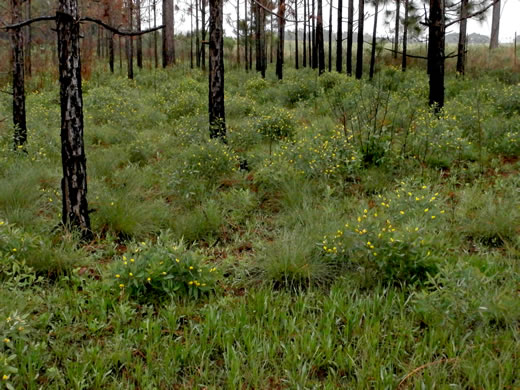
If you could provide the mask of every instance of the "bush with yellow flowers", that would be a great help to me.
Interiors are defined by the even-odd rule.
[[[283,108],[273,106],[267,110],[265,114],[256,119],[255,127],[258,133],[262,134],[267,139],[271,142],[275,141],[292,139],[295,133],[295,125],[293,115],[287,110]]]
[[[203,256],[192,250],[187,250],[182,242],[174,245],[166,243],[159,239],[157,243],[141,242],[128,249],[126,253],[116,260],[111,268],[111,277],[114,287],[130,297],[148,301],[167,297],[184,296],[196,299],[215,290],[218,272],[215,266],[205,264]]]
[[[437,239],[440,233],[439,220],[446,214],[439,201],[439,194],[424,186],[414,187],[404,184],[386,196],[378,195],[369,201],[354,219],[332,234],[326,235],[320,245],[323,255],[333,261],[349,261],[367,270],[369,274],[389,284],[413,284],[425,280],[429,274],[434,274],[438,271],[444,248],[442,239]]]
[[[16,350],[16,344],[22,342],[22,343],[26,342],[27,329],[26,321],[27,315],[20,315],[16,312],[8,314],[7,317],[0,317],[0,388],[15,389],[11,383],[12,377],[18,373],[17,360],[18,356]]]

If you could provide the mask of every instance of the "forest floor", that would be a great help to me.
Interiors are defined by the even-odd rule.
[[[384,67],[372,83],[339,75],[287,70],[284,82],[241,71],[226,72],[227,144],[210,140],[207,122],[207,78],[202,72],[183,69],[139,72],[134,82],[96,70],[84,84],[85,128],[90,209],[95,239],[86,245],[60,228],[60,111],[58,84],[44,74],[29,81],[27,98],[29,137],[27,153],[12,152],[12,129],[6,119],[0,125],[0,388],[125,389],[281,389],[306,388],[409,389],[414,388],[511,389],[520,387],[520,83],[518,72],[490,72],[477,77],[446,79],[446,109],[437,117],[427,106],[427,77],[423,71]],[[10,118],[9,95],[0,95],[0,118]]]

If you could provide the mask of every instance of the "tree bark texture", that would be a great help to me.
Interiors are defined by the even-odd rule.
[[[133,36],[126,36],[126,43],[127,65],[127,75],[129,79],[133,79],[134,75],[133,68]],[[128,13],[129,27],[129,31],[133,31],[133,0],[128,0]]]
[[[354,7],[354,0],[348,0],[348,14],[347,27],[348,25],[347,34],[347,40],[346,59],[346,63],[347,73],[350,77],[352,74],[352,60],[353,38],[353,29]]]
[[[499,34],[500,16],[501,4],[500,0],[498,2],[494,3],[493,7],[492,16],[492,24],[490,42],[490,49],[493,49],[498,48],[499,44]]]
[[[32,29],[31,25],[26,26],[25,49],[25,53],[24,51],[25,59],[25,74],[30,77],[32,74],[31,48],[32,46]],[[26,20],[31,19],[31,0],[26,0]]]
[[[136,52],[137,60],[137,65],[141,70],[143,67],[143,53],[142,46],[143,48],[142,40],[142,36],[138,34],[137,39]],[[141,0],[136,0],[136,29],[137,31],[141,31]]]
[[[210,0],[209,49],[209,129],[211,138],[225,138],[226,134],[225,112],[224,99],[224,65],[223,26],[223,0]]]
[[[363,72],[363,45],[364,41],[363,39],[364,29],[363,31],[364,25],[364,0],[359,0],[358,14],[358,29],[357,44],[356,67],[356,79],[361,79]]]
[[[299,44],[298,17],[298,0],[294,0],[295,21],[295,69],[299,69]]]
[[[374,22],[373,29],[372,39],[371,54],[370,60],[369,79],[372,80],[374,75],[375,69],[376,53],[377,37],[377,22],[378,18],[379,2],[378,0],[375,0]]]
[[[331,72],[332,70],[332,18],[333,4],[333,0],[330,0],[329,9],[329,16],[328,37],[328,71]]]
[[[9,35],[10,35],[12,62],[12,79],[13,107],[14,143],[14,150],[23,148],[27,141],[26,111],[25,104],[24,71],[24,38],[22,28],[10,30]],[[22,21],[22,0],[10,0],[12,20],[12,25]]]
[[[393,56],[395,60],[397,57],[397,53],[399,49],[399,39],[400,19],[400,0],[395,0],[396,2],[396,11],[395,20],[394,41],[394,49]]]
[[[404,5],[405,9],[405,13],[403,27],[403,37],[402,48],[403,46],[402,53],[402,71],[405,72],[407,67],[407,44],[408,34],[409,12],[409,0],[405,0]],[[461,0],[464,1],[468,1],[466,0]]]
[[[434,107],[437,112],[444,106],[444,65],[445,59],[444,55],[445,49],[445,34],[444,11],[444,0],[430,0],[429,38],[428,51],[429,86],[429,104]]]
[[[173,0],[163,0],[163,25],[165,26],[162,35],[162,62],[163,68],[170,66],[174,63],[174,41],[173,18],[174,13],[173,8]]]
[[[62,214],[62,222],[67,228],[79,229],[83,237],[88,239],[92,235],[91,230],[87,199],[87,179],[86,160],[83,137],[83,109],[80,54],[80,25],[78,21],[78,5],[77,0],[60,0],[56,17],[58,44],[60,95],[61,117],[61,144],[63,175],[61,186],[63,207]]]
[[[303,0],[304,15],[303,24],[303,67],[307,67],[307,36],[306,38],[307,32],[307,1]]]
[[[286,7],[285,0],[279,0],[278,9],[278,42],[277,51],[276,72],[278,79],[281,80],[283,79],[283,74],[284,52],[284,46],[285,24],[285,9]]]
[[[206,51],[205,47],[206,35],[206,12],[207,0],[200,0],[201,8],[201,16],[202,20],[201,27],[202,42],[201,49],[201,65],[203,70],[206,70]]]
[[[312,0],[312,17],[311,21],[312,25],[312,68],[314,69],[318,68],[318,57],[317,36],[316,25],[315,0]]]
[[[342,70],[342,44],[342,34],[343,36],[342,27],[343,22],[342,20],[342,16],[343,0],[338,0],[337,31],[336,54],[336,71],[341,74]]]
[[[318,55],[318,68],[320,76],[325,70],[325,65],[324,42],[323,19],[323,7],[322,0],[317,0],[317,12],[316,35],[316,40]]]

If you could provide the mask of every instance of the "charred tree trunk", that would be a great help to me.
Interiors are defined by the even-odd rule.
[[[352,60],[353,38],[353,29],[354,7],[354,0],[348,0],[348,21],[347,40],[346,63],[347,73],[350,77],[352,74]]]
[[[315,0],[312,0],[312,17],[311,21],[312,25],[312,68],[314,69],[318,68],[318,53],[317,38],[316,23],[315,4]]]
[[[318,68],[320,76],[325,70],[325,66],[324,43],[323,20],[323,9],[322,0],[317,0],[317,14],[316,39],[318,55]]]
[[[364,29],[364,0],[359,0],[358,17],[358,29],[357,44],[356,67],[356,79],[361,79],[363,72],[363,45],[364,41],[363,36],[364,32],[363,27]]]
[[[283,79],[283,74],[284,52],[284,46],[285,24],[285,0],[279,0],[278,9],[278,44],[277,51],[276,72],[278,79],[281,80]]]
[[[273,34],[274,36],[273,29],[273,15],[271,12],[270,17],[270,63],[273,63]]]
[[[173,0],[163,0],[163,16],[162,14],[164,29],[162,35],[162,63],[164,69],[174,63],[174,43],[173,16]]]
[[[499,44],[499,34],[500,18],[501,4],[500,0],[497,1],[497,2],[493,4],[492,19],[492,24],[490,42],[490,49],[494,49],[498,48]]]
[[[84,239],[90,239],[92,235],[87,200],[87,182],[86,159],[83,138],[83,109],[80,52],[80,25],[78,21],[78,5],[77,0],[60,0],[56,19],[58,43],[61,118],[61,145],[63,176],[61,185],[63,206],[62,215],[62,221],[64,226],[69,229],[79,229]]]
[[[119,55],[119,69],[120,73],[122,73],[123,67],[123,62],[122,45],[122,40],[121,36],[118,36]]]
[[[372,80],[375,71],[376,51],[377,37],[376,39],[377,29],[378,12],[379,8],[379,1],[375,0],[375,9],[374,22],[372,38],[371,56],[370,65],[369,75],[369,79]]]
[[[255,68],[257,72],[262,72],[263,67],[262,62],[263,52],[262,54],[261,33],[261,23],[260,8],[255,2],[254,6],[255,18],[255,58],[256,56]]]
[[[244,5],[245,15],[244,36],[245,54],[244,58],[245,62],[245,69],[247,73],[249,69],[248,64],[248,56],[249,36],[248,13],[248,7],[247,0],[246,0]]]
[[[111,73],[114,73],[114,59],[115,61],[114,52],[114,34],[113,34],[109,32],[108,43],[109,66]]]
[[[298,34],[299,36],[298,25],[298,5],[297,0],[294,0],[295,21],[295,69],[299,69],[299,39]]]
[[[304,15],[303,24],[303,67],[307,67],[307,36],[306,38],[307,32],[307,0],[303,0]]]
[[[209,127],[211,138],[220,138],[225,139],[226,135],[225,110],[224,101],[224,58],[223,35],[223,0],[210,0],[210,18],[209,31],[210,35],[209,44]]]
[[[32,44],[32,30],[31,25],[26,26],[25,49],[25,53],[24,51],[25,59],[25,74],[30,77],[32,74],[31,48]],[[26,20],[31,19],[31,0],[26,0]]]
[[[311,21],[312,16],[311,9],[311,0],[307,0],[307,12],[308,32],[308,65],[311,69],[313,67],[312,62],[312,56],[313,48],[312,50],[313,43],[313,39]]]
[[[14,150],[23,149],[27,141],[26,111],[25,104],[24,71],[24,45],[23,32],[21,28],[10,30],[10,36],[12,59],[12,75],[13,111],[14,137]],[[22,0],[10,0],[11,5],[12,25],[22,21]]]
[[[193,1],[191,1],[190,6],[190,69],[194,69],[194,55],[193,50],[194,46],[193,41]]]
[[[252,41],[253,37],[253,15],[254,13],[253,0],[251,0],[250,5],[250,18],[249,39],[249,70],[252,70],[253,56],[253,45]]]
[[[332,0],[330,0],[329,12],[328,43],[328,71],[331,72],[332,70],[332,18],[333,4]]]
[[[201,61],[202,69],[206,71],[206,51],[205,47],[206,35],[206,10],[207,0],[200,0],[201,4],[201,15],[202,19],[201,28],[202,39],[201,52]]]
[[[402,71],[405,72],[407,67],[407,40],[408,34],[409,12],[409,0],[405,0],[404,5],[405,9],[405,13],[403,27],[403,42],[402,47],[403,45],[402,52]],[[464,1],[468,1],[466,0],[461,0]]]
[[[196,64],[197,68],[201,68],[201,52],[200,48],[199,27],[199,14],[200,0],[195,0],[195,31],[196,37],[195,41],[196,59]]]
[[[429,86],[429,104],[434,107],[437,113],[444,105],[444,66],[445,58],[444,54],[445,50],[445,34],[444,11],[444,0],[430,0],[429,38],[428,51]]]
[[[342,46],[342,23],[343,25],[342,16],[343,0],[338,0],[338,8],[337,25],[338,23],[337,30],[336,53],[336,71],[339,73],[343,72],[342,71]]]
[[[126,39],[127,64],[127,74],[129,79],[133,79],[134,75],[133,70],[133,37],[129,35]],[[128,5],[129,29],[131,32],[133,29],[133,0],[128,0]]]
[[[158,52],[157,31],[154,31],[153,36],[154,53],[155,67],[158,68],[159,61],[158,58]],[[156,0],[153,0],[153,11],[154,29],[157,25],[157,7],[156,9],[157,4]]]
[[[142,41],[142,36],[138,34],[137,39],[137,54],[136,52],[137,58],[137,65],[141,70],[143,67],[143,57],[142,46],[143,48]],[[141,31],[141,0],[136,0],[136,25],[137,31]]]

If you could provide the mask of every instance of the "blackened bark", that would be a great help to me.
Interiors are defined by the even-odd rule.
[[[158,57],[158,52],[157,35],[157,31],[154,31],[153,41],[154,47],[154,53],[155,67],[158,68],[158,62],[159,64]],[[157,4],[156,0],[153,0],[153,5],[154,25],[154,29],[157,25],[157,17],[156,19],[157,13]]]
[[[295,69],[299,69],[299,39],[298,34],[299,36],[298,25],[298,0],[294,0],[295,21]]]
[[[490,42],[490,49],[493,49],[498,48],[499,44],[499,34],[500,16],[501,4],[500,0],[497,1],[497,2],[493,4],[492,19],[492,24]]]
[[[375,71],[376,49],[377,40],[376,36],[377,32],[377,22],[378,18],[379,2],[378,0],[375,0],[375,9],[374,22],[372,38],[371,57],[370,62],[369,79],[372,80]]]
[[[307,0],[303,0],[304,15],[303,24],[303,67],[307,67],[307,36],[306,38],[307,30]]]
[[[333,4],[333,0],[330,0],[329,11],[329,19],[328,40],[328,45],[329,43],[328,52],[328,71],[331,72],[332,70],[332,18]]]
[[[318,68],[320,76],[325,70],[325,66],[324,45],[323,20],[323,11],[322,0],[317,0],[317,12],[316,35],[316,39],[318,59]]]
[[[63,175],[62,184],[62,200],[63,204],[62,221],[65,227],[69,229],[79,229],[84,239],[88,239],[92,236],[87,199],[87,180],[86,159],[83,138],[83,109],[79,32],[81,27],[78,21],[78,5],[77,0],[60,0],[56,17],[58,45],[60,92],[61,120],[61,144]]]
[[[108,43],[109,64],[109,66],[111,73],[114,73],[114,34],[113,34],[109,32]]]
[[[190,68],[192,69],[194,68],[194,64],[193,41],[193,1],[191,1],[190,6]]]
[[[118,36],[119,55],[119,69],[120,73],[122,73],[123,65],[122,56],[123,58],[122,51],[122,37],[120,36]]]
[[[134,75],[133,68],[133,37],[129,35],[126,39],[126,43],[127,65],[127,75],[129,79],[133,79]],[[133,31],[133,0],[128,0],[128,7],[129,27],[129,31]]]
[[[237,2],[237,19],[236,23],[237,33],[237,64],[240,68],[240,14],[239,10],[240,0],[236,0]]]
[[[141,70],[143,67],[143,62],[142,41],[142,37],[140,34],[137,38],[136,53],[137,59],[137,65]],[[141,0],[136,0],[136,27],[137,31],[141,31]]]
[[[409,12],[409,0],[405,0],[404,5],[405,9],[405,13],[403,27],[403,42],[402,47],[403,45],[402,52],[402,71],[405,72],[407,67],[407,40],[408,34]],[[461,0],[464,1],[468,1],[466,0]]]
[[[173,0],[163,0],[163,16],[162,14],[164,29],[162,35],[162,63],[164,69],[174,63],[174,51],[173,10]]]
[[[311,7],[311,0],[307,0],[307,12],[308,32],[308,66],[310,67],[314,66],[312,64],[312,54],[313,48],[312,50],[313,41],[312,28],[310,19],[312,18]]]
[[[270,17],[270,63],[273,63],[273,35],[274,37],[273,28],[273,15],[271,12]]]
[[[250,18],[249,39],[249,70],[252,70],[253,56],[253,45],[252,41],[253,39],[253,16],[254,12],[253,1],[255,0],[251,0],[250,3]]]
[[[317,38],[316,33],[317,35],[316,26],[316,21],[315,4],[315,0],[312,0],[312,17],[311,21],[312,25],[312,68],[314,69],[318,68],[318,55]]]
[[[395,19],[394,40],[394,50],[393,55],[394,59],[396,59],[399,48],[399,39],[400,19],[400,0],[395,0],[396,2],[396,12]]]
[[[255,68],[257,72],[261,72],[263,67],[262,62],[263,53],[262,55],[261,34],[260,7],[254,2],[255,24],[255,55],[256,59],[255,64]]]
[[[259,7],[260,23],[260,32],[261,54],[261,74],[262,78],[265,78],[267,65],[267,50],[266,29],[265,27],[266,23],[266,14],[263,8]]]
[[[444,106],[444,63],[445,59],[444,55],[445,47],[445,29],[443,0],[430,0],[429,38],[428,51],[429,86],[429,104],[435,107],[436,113]]]
[[[353,28],[354,6],[354,0],[348,0],[348,21],[347,40],[346,59],[346,63],[347,73],[350,77],[352,74],[352,59],[353,37]]]
[[[202,39],[201,52],[201,61],[202,69],[206,71],[206,51],[205,47],[206,35],[206,12],[207,0],[200,0],[201,6],[201,15],[202,19],[201,28]]]
[[[364,29],[364,0],[359,0],[358,14],[358,30],[357,43],[356,66],[356,79],[361,79],[363,72],[363,45],[364,41],[363,36],[364,32],[363,27]]]
[[[224,59],[223,36],[223,7],[222,0],[210,0],[209,47],[209,127],[211,138],[221,138],[225,140],[226,132],[224,97]]]
[[[341,74],[342,70],[342,60],[343,36],[342,27],[343,23],[342,16],[343,4],[343,0],[338,0],[337,32],[336,53],[336,71]]]
[[[15,150],[23,148],[27,141],[26,111],[25,106],[24,71],[24,42],[22,28],[10,30],[10,36],[12,60],[13,103],[14,147]],[[12,25],[22,21],[22,0],[11,0]]]
[[[247,0],[246,0],[244,5],[245,15],[245,25],[244,34],[245,54],[244,58],[245,60],[245,67],[246,73],[249,69],[248,64],[248,56],[249,36],[248,13],[248,4]]]
[[[281,80],[283,79],[283,74],[284,52],[284,46],[285,24],[285,6],[286,8],[285,0],[279,0],[278,9],[278,44],[277,51],[276,72],[278,79]]]

